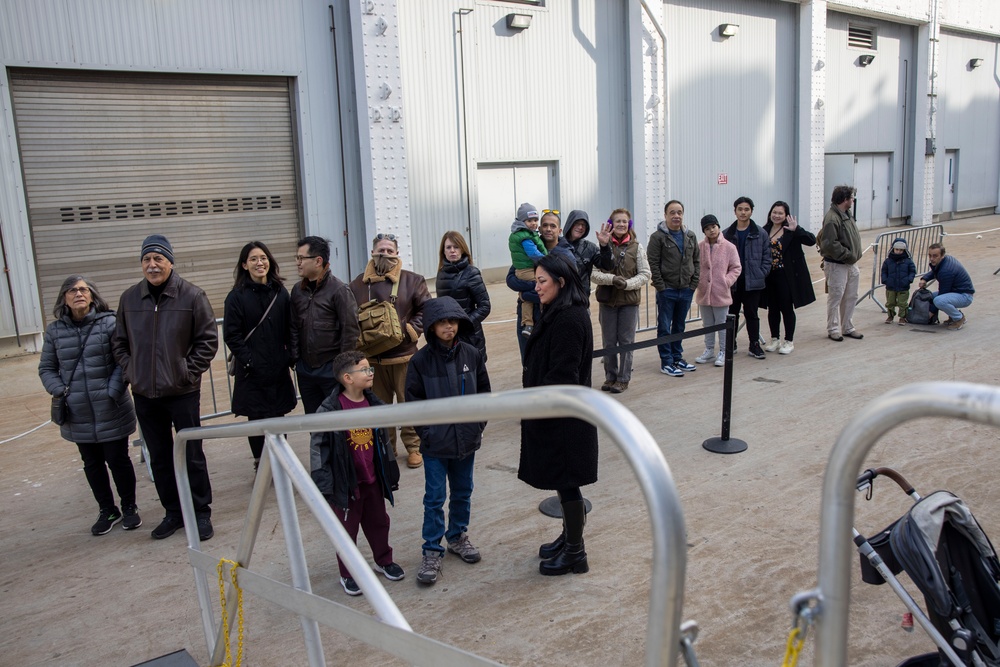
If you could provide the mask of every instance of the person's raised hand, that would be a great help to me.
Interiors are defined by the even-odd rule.
[[[596,232],[596,236],[601,246],[605,246],[609,243],[611,235],[611,223],[602,223],[600,227]]]
[[[790,231],[795,231],[798,227],[796,218],[790,214],[786,218],[786,228]]]

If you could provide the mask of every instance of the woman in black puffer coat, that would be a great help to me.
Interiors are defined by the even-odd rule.
[[[225,301],[223,335],[226,344],[236,360],[236,371],[232,402],[232,414],[255,420],[284,416],[296,407],[297,400],[289,369],[290,351],[290,298],[277,264],[267,247],[261,241],[253,241],[243,246],[234,272],[235,284]],[[256,472],[263,450],[264,436],[248,436]]]
[[[586,505],[579,487],[597,482],[598,460],[597,428],[590,423],[574,418],[522,420],[519,479],[538,489],[556,490],[560,499],[564,519],[563,531],[557,539],[540,547],[540,572],[544,575],[561,575],[570,572],[583,573],[589,570],[583,539]],[[593,335],[587,295],[581,283],[577,267],[560,254],[550,254],[537,261],[535,272],[536,291],[542,305],[542,314],[526,344],[522,384],[525,388],[561,384],[591,386]]]
[[[491,312],[490,299],[479,269],[473,266],[470,249],[461,233],[454,231],[448,231],[443,236],[439,250],[439,267],[435,285],[436,297],[449,296],[456,300],[469,317],[473,325],[471,334],[460,334],[461,339],[477,347],[486,362],[487,356],[485,338],[481,323]]]
[[[66,396],[68,418],[60,427],[62,438],[77,444],[84,464],[85,475],[100,509],[99,519],[91,529],[93,535],[106,535],[119,520],[127,531],[142,525],[136,506],[136,478],[128,449],[130,435],[135,431],[136,419],[133,404],[111,350],[111,341],[116,328],[116,317],[100,295],[95,285],[82,276],[74,275],[64,280],[53,313],[57,319],[46,328],[38,371],[45,389],[53,396]],[[116,507],[108,473],[109,468],[118,491],[121,507]]]

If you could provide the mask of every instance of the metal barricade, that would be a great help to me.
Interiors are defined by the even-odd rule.
[[[665,458],[651,434],[625,406],[600,392],[577,386],[548,387],[383,406],[181,430],[174,439],[174,467],[206,640],[216,666],[226,655],[222,629],[215,624],[207,575],[215,575],[220,560],[201,550],[185,458],[187,440],[265,435],[268,456],[262,458],[235,558],[241,588],[300,615],[311,667],[326,664],[317,628],[320,622],[416,665],[496,664],[413,632],[281,434],[341,430],[357,427],[395,427],[415,423],[432,425],[452,422],[458,413],[485,420],[575,417],[597,426],[620,448],[638,478],[652,524],[652,564],[645,664],[675,666],[683,645],[692,639],[689,625],[682,636],[680,625],[686,564],[685,525],[677,491]],[[292,488],[309,509],[375,610],[376,619],[311,593],[305,557]],[[277,501],[285,535],[293,582],[291,586],[250,571],[249,566],[272,473]],[[227,599],[236,599],[232,588]]]
[[[919,266],[926,265],[925,260],[927,249],[932,243],[940,243],[944,236],[944,229],[942,224],[935,224],[919,227],[912,227],[905,229],[881,233],[871,245],[873,252],[873,265],[870,289],[859,297],[857,304],[869,297],[877,304],[883,313],[887,311],[883,303],[878,300],[875,295],[876,290],[881,286],[881,267],[891,250],[892,242],[898,238],[904,239],[907,243],[909,251],[918,270],[918,276],[922,273]]]
[[[823,480],[817,577],[819,582],[817,590],[800,592],[793,599],[793,608],[809,606],[816,626],[815,666],[820,667],[840,667],[847,663],[848,617],[853,552],[845,546],[850,543],[854,518],[857,477],[868,453],[880,437],[904,422],[923,417],[949,417],[1000,427],[1000,388],[978,384],[954,382],[928,382],[907,385],[880,397],[858,413],[841,432],[830,454]]]

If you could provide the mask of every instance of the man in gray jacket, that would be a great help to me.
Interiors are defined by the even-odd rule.
[[[218,350],[218,334],[213,311],[204,291],[183,279],[173,271],[173,247],[163,235],[154,234],[144,240],[140,254],[144,279],[123,293],[120,300],[112,350],[126,381],[131,384],[138,421],[148,450],[157,493],[167,516],[152,532],[153,539],[165,539],[184,526],[173,464],[173,435],[171,431],[200,426],[200,378],[209,367]],[[186,461],[200,540],[209,540],[214,533],[210,519],[211,487],[201,439],[187,442]]]
[[[665,205],[664,219],[650,237],[647,253],[653,284],[656,290],[657,322],[657,337],[684,332],[687,317],[700,274],[700,254],[696,234],[683,226],[684,205],[675,199]],[[681,377],[687,372],[694,372],[697,368],[683,359],[682,340],[658,345],[662,373],[675,377]]]

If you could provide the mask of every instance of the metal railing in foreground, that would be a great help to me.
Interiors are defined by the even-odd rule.
[[[848,619],[851,572],[854,552],[849,548],[854,518],[857,477],[868,453],[880,437],[903,422],[924,417],[949,417],[1000,427],[1000,388],[978,384],[954,382],[928,382],[907,385],[878,398],[857,414],[842,431],[831,452],[824,476],[821,508],[817,590],[800,592],[793,599],[793,609],[809,608],[816,626],[815,664],[819,667],[840,667],[847,663]]]
[[[240,437],[265,434],[268,454],[261,461],[236,554],[240,587],[293,612],[301,617],[310,666],[325,665],[318,622],[417,665],[496,664],[413,632],[305,470],[283,436],[275,434],[339,430],[362,426],[375,427],[450,423],[457,413],[483,420],[576,417],[595,425],[621,450],[638,478],[652,524],[652,565],[645,665],[676,665],[680,650],[692,656],[689,630],[683,638],[680,626],[686,568],[685,525],[677,491],[665,458],[651,434],[625,406],[600,392],[577,386],[550,386],[541,388],[392,405],[182,430],[175,438],[174,466],[204,629],[213,665],[221,664],[225,651],[222,627],[215,624],[207,575],[215,576],[219,559],[202,551],[184,456],[188,440]],[[375,610],[376,619],[311,593],[293,488],[311,512]],[[293,582],[292,587],[251,571],[249,567],[272,472]]]

